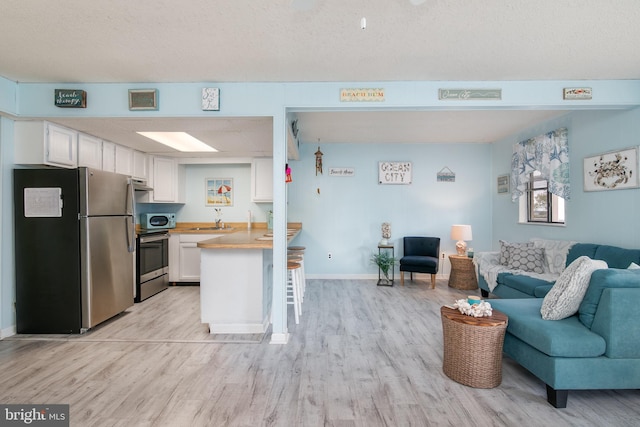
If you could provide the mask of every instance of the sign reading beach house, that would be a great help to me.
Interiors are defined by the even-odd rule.
[[[330,167],[328,172],[329,176],[338,176],[347,177],[354,176],[355,172],[355,168],[341,167]]]
[[[412,180],[412,162],[379,162],[379,184],[411,184]]]
[[[381,102],[385,100],[385,88],[341,88],[340,91],[340,102]]]

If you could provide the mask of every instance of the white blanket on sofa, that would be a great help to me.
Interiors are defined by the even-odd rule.
[[[478,274],[482,276],[486,281],[491,292],[492,292],[497,285],[497,277],[499,273],[506,272],[517,275],[524,275],[548,281],[554,281],[559,277],[559,273],[535,273],[517,269],[512,269],[504,265],[500,264],[500,252],[481,252],[475,254],[473,260],[478,269]]]

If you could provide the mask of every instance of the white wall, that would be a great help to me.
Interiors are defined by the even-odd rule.
[[[381,237],[381,223],[390,222],[397,257],[402,255],[402,237],[410,235],[441,237],[441,251],[450,254],[455,252],[455,242],[450,239],[450,226],[457,223],[472,224],[473,240],[469,246],[489,247],[491,240],[491,145],[484,144],[322,144],[324,174],[315,176],[315,153],[318,144],[301,144],[299,161],[290,162],[294,182],[288,184],[288,219],[303,222],[303,230],[296,243],[306,246],[305,270],[308,274],[326,277],[337,275],[365,276],[378,273],[369,260]],[[378,161],[412,161],[413,181],[410,185],[378,185]],[[353,177],[327,176],[328,167],[348,167],[356,169]],[[457,174],[454,182],[437,182],[437,173],[446,166]],[[327,259],[330,251],[333,259]]]
[[[544,123],[493,144],[493,176],[492,180],[493,206],[493,234],[492,247],[495,251],[499,247],[498,240],[525,241],[532,237],[539,237],[552,239],[573,240],[581,242],[607,244],[630,248],[640,248],[640,189],[587,192],[583,191],[583,158],[613,150],[636,146],[640,143],[640,109],[623,111],[586,111],[574,112],[555,120]],[[570,157],[571,199],[565,203],[566,215],[566,227],[538,225],[518,224],[518,204],[511,202],[510,195],[497,195],[495,187],[496,176],[510,172],[510,159],[513,145],[520,141],[563,126],[568,128]]]

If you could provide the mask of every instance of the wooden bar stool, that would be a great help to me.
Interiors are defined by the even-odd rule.
[[[288,255],[296,255],[301,257],[303,259],[300,261],[301,267],[301,299],[304,300],[304,294],[306,290],[306,277],[304,261],[304,253],[306,248],[303,246],[288,246]]]
[[[300,286],[300,263],[292,261],[287,261],[287,267],[289,274],[289,279],[287,285],[287,305],[294,305],[294,313],[295,323],[299,325],[299,317],[301,313],[301,301],[299,296]]]

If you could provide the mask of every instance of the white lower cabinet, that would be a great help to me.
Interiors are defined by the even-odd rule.
[[[200,248],[196,247],[198,242],[215,238],[221,237],[221,234],[197,234],[187,233],[183,234],[177,233],[171,233],[169,241],[169,282],[200,282]]]

